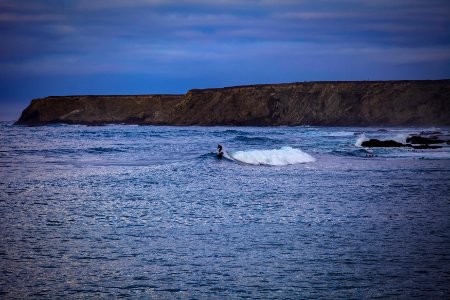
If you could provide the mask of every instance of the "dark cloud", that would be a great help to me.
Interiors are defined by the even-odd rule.
[[[388,0],[370,1],[365,0],[323,1],[215,0],[189,0],[185,1],[165,0],[49,0],[45,1],[29,0],[16,1],[0,0],[0,86],[8,86],[8,92],[0,91],[0,102],[17,100],[26,101],[30,98],[50,94],[90,93],[179,92],[181,88],[216,86],[268,82],[314,80],[381,79],[416,79],[449,77],[450,55],[450,2],[437,0]]]

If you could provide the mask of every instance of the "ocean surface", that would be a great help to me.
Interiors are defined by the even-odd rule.
[[[373,298],[448,299],[450,288],[450,146],[431,150],[404,148],[365,149],[360,146],[362,140],[370,138],[404,140],[408,135],[425,131],[438,131],[449,136],[450,128],[242,127],[177,127],[112,125],[92,127],[73,125],[57,125],[37,127],[14,126],[10,123],[0,123],[0,299],[47,298],[89,298],[222,299],[250,298],[255,299],[369,299]],[[219,160],[214,153],[218,143],[224,147],[225,157]]]

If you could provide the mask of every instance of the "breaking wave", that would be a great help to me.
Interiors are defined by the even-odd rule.
[[[369,140],[365,134],[363,133],[361,134],[360,134],[356,141],[354,145],[357,147],[361,147],[362,142],[367,141]]]
[[[291,147],[282,147],[281,149],[267,150],[261,150],[239,151],[229,154],[230,158],[231,159],[248,164],[257,165],[266,165],[279,166],[302,163],[313,162],[315,161],[315,158],[308,154],[298,149],[295,149]]]
[[[393,140],[399,143],[406,144],[406,138],[411,135],[407,134],[401,133],[403,134],[398,134],[394,136],[388,136],[383,138],[379,138],[379,139],[384,140]],[[357,147],[361,147],[361,146],[364,141],[368,141],[370,139],[363,133],[359,135],[354,145]]]
[[[402,133],[403,134],[398,134],[391,139],[399,143],[405,144],[407,143],[406,139],[410,136],[410,134],[406,134]]]

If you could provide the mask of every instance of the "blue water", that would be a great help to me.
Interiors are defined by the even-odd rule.
[[[426,130],[449,132],[449,128],[386,128],[279,127],[273,128],[209,127],[105,126],[97,127],[56,125],[40,127],[25,127],[0,123],[0,298],[177,298],[206,299],[243,298],[262,299],[277,298],[296,299],[407,298],[447,299],[450,292],[450,147],[432,150],[394,149],[365,149],[355,145],[362,138],[404,139],[406,135]],[[219,142],[230,156],[219,161],[213,153]]]

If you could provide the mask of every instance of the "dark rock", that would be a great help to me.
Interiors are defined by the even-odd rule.
[[[184,95],[93,96],[80,96],[50,97],[33,100],[23,112],[16,124],[33,125],[42,125],[52,123],[83,124],[111,124],[194,125],[243,125],[262,126],[285,125],[360,126],[391,126],[406,125],[445,126],[450,124],[450,79],[423,81],[371,81],[337,82],[309,82],[244,86],[213,89],[192,90]]]
[[[369,139],[371,140],[362,142],[361,146],[366,147],[403,147],[407,146],[403,144],[392,140],[387,140]]]
[[[366,147],[410,147],[416,149],[435,149],[442,148],[442,146],[435,146],[427,144],[414,145],[410,144],[404,144],[391,140],[386,140],[370,139],[369,141],[365,141],[361,143],[361,146]]]
[[[406,140],[407,143],[416,144],[428,145],[431,144],[438,144],[445,143],[445,141],[440,139],[437,137],[428,137],[416,136],[417,135],[409,137]]]

